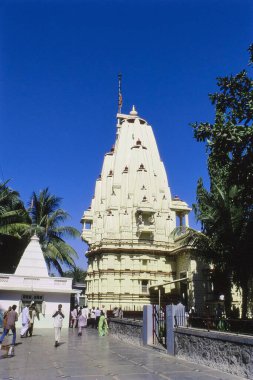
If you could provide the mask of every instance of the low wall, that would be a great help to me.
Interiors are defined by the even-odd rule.
[[[244,378],[253,379],[253,336],[237,335],[229,333],[214,331],[208,331],[192,328],[179,327],[173,330],[174,339],[173,337],[175,356],[182,359],[200,364],[229,373],[240,376]],[[143,346],[143,334],[142,321],[136,321],[125,319],[112,318],[109,323],[110,335],[122,341],[136,345]]]
[[[127,319],[123,319],[113,318],[109,320],[109,332],[113,337],[128,343],[141,346],[143,345],[142,328],[142,321],[136,321]]]
[[[180,358],[221,370],[221,371],[244,377],[244,378],[253,379],[253,337],[242,335],[236,335],[227,333],[210,331],[211,332],[196,329],[186,328],[178,328],[174,330],[175,336],[175,355]]]

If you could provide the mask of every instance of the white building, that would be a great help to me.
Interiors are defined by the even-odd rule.
[[[191,305],[196,304],[196,281],[199,274],[196,262],[191,259],[189,247],[182,247],[178,244],[180,237],[173,236],[172,232],[176,226],[188,226],[188,215],[191,209],[188,205],[177,197],[172,198],[164,166],[161,160],[152,128],[143,118],[139,117],[134,107],[129,115],[117,114],[117,126],[116,141],[111,151],[105,155],[101,174],[96,181],[95,193],[90,206],[84,213],[82,220],[83,225],[82,238],[88,244],[89,248],[86,254],[88,259],[87,286],[86,292],[89,306],[100,306],[104,303],[108,309],[118,305],[124,309],[141,310],[144,304],[157,302],[158,297],[174,298],[179,296]],[[199,288],[198,293],[203,290]]]
[[[35,328],[47,328],[53,326],[53,320],[52,315],[57,309],[59,303],[63,305],[62,309],[65,316],[63,323],[63,327],[68,327],[69,323],[70,305],[70,296],[73,292],[72,287],[72,278],[58,277],[49,277],[47,267],[40,245],[38,236],[33,236],[22,256],[14,274],[0,274],[0,311],[4,311],[14,304],[18,305],[17,311],[20,313],[23,307],[30,304],[34,301],[39,312],[39,320],[35,319]],[[21,314],[17,326],[21,327]]]

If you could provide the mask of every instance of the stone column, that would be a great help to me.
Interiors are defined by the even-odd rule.
[[[143,345],[152,345],[153,343],[153,326],[152,309],[152,305],[144,305],[143,308],[143,332],[142,330],[143,338]]]
[[[174,321],[175,309],[175,305],[167,305],[166,308],[166,333],[167,349],[167,353],[174,356],[175,355],[174,332]]]

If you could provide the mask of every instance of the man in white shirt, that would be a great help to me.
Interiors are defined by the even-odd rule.
[[[61,336],[61,332],[62,324],[64,316],[64,315],[62,312],[62,306],[60,303],[58,306],[58,310],[51,316],[54,318],[54,322],[55,338],[55,347],[59,346],[59,344]]]
[[[34,305],[32,304],[29,309],[29,316],[30,320],[28,332],[29,336],[31,337],[33,333],[34,321],[36,316],[39,319]]]
[[[74,329],[77,325],[77,315],[78,317],[77,307],[74,307],[74,308],[71,312],[72,324],[72,326]]]
[[[83,312],[88,320],[90,312],[89,310],[87,305],[86,305],[83,310]]]
[[[21,338],[27,337],[26,336],[27,332],[28,332],[30,320],[29,313],[29,309],[26,305],[22,311],[22,327],[20,333]]]

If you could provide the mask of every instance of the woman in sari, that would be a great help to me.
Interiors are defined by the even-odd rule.
[[[104,336],[108,334],[108,327],[107,318],[106,320],[105,315],[103,311],[101,311],[101,314],[99,319],[98,328],[98,332],[99,336]]]

